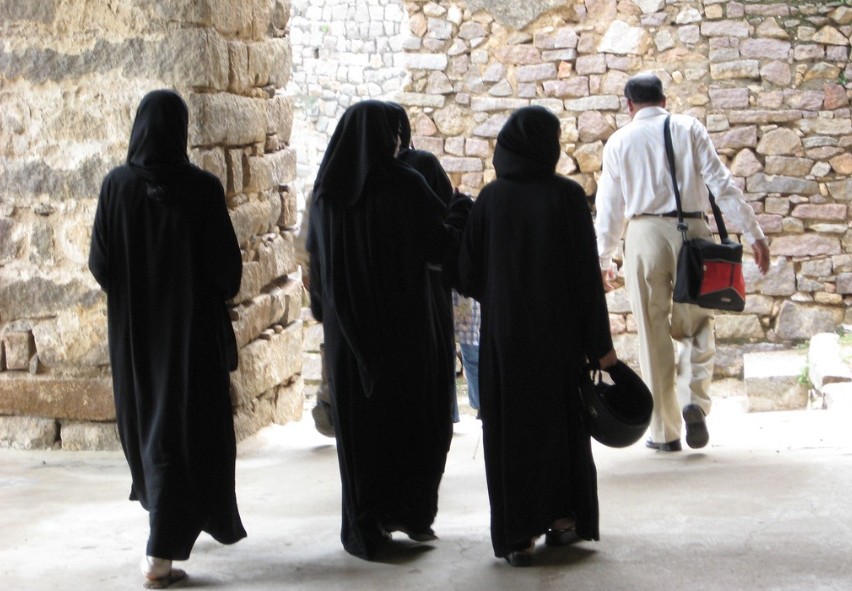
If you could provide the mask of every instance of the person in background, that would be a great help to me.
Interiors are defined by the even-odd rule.
[[[475,299],[462,296],[453,289],[453,315],[456,339],[460,347],[461,357],[468,389],[468,401],[470,406],[477,411],[476,418],[481,419],[479,396],[479,350],[480,328],[480,305]]]
[[[439,394],[446,397],[449,411],[454,422],[459,422],[459,417],[455,383],[455,345],[453,331],[453,315],[451,296],[451,286],[455,279],[454,266],[443,262],[430,265],[429,280],[434,310],[435,329],[441,350],[440,357],[443,363],[439,370],[436,386]],[[407,164],[423,176],[427,184],[446,207],[450,204],[454,194],[452,183],[435,155],[427,151],[415,149],[412,142],[410,122],[406,110],[399,103],[387,102],[399,115],[399,130],[400,146],[397,158]]]
[[[310,257],[310,293],[312,314],[322,323],[342,488],[341,542],[347,553],[374,561],[395,530],[420,543],[437,539],[431,526],[437,513],[437,495],[452,435],[449,402],[435,385],[443,378],[443,351],[434,332],[436,321],[429,279],[429,266],[454,257],[471,204],[470,198],[455,198],[448,208],[434,194],[421,175],[395,157],[399,146],[400,112],[382,102],[369,100],[350,105],[338,122],[320,166],[314,187],[307,246]]]
[[[576,539],[599,539],[597,481],[589,434],[582,421],[583,408],[578,387],[588,359],[606,368],[616,363],[590,211],[583,189],[575,182],[555,173],[560,154],[560,120],[543,107],[533,106],[514,111],[498,134],[493,160],[497,178],[480,191],[465,231],[458,264],[461,292],[481,302],[479,386],[487,484],[491,508],[491,538],[495,555],[515,566],[531,566],[537,537],[545,533],[547,545],[564,545]]]
[[[179,95],[167,89],[149,93],[140,102],[133,125],[126,163],[112,170],[103,180],[92,233],[89,268],[107,296],[109,349],[118,431],[132,477],[130,500],[138,500],[149,513],[150,534],[141,567],[146,588],[164,588],[186,577],[186,572],[171,567],[174,560],[187,560],[199,534],[204,530],[221,543],[232,544],[246,536],[236,504],[235,485],[236,444],[229,386],[229,371],[237,368],[236,342],[225,303],[239,292],[242,269],[240,248],[227,211],[223,187],[217,177],[192,165],[187,155],[188,109]]]
[[[653,73],[642,73],[629,78],[624,91],[631,122],[611,135],[604,148],[602,170],[596,197],[596,228],[601,271],[607,291],[616,275],[612,258],[624,233],[624,278],[639,334],[641,373],[655,399],[647,448],[665,452],[681,451],[681,425],[686,424],[686,443],[693,448],[702,448],[710,441],[705,419],[711,408],[709,389],[713,374],[715,350],[713,310],[671,301],[677,262],[683,239],[678,226],[675,196],[664,145],[664,122],[668,114],[661,80]],[[676,171],[689,238],[712,236],[705,213],[709,208],[708,188],[722,211],[740,229],[751,246],[759,271],[765,275],[770,265],[769,249],[755,215],[716,152],[705,126],[689,115],[672,115],[670,123]],[[676,358],[672,339],[678,344]]]
[[[316,401],[312,413],[316,430],[321,434],[327,437],[335,438],[333,419],[325,358],[324,344],[320,343],[321,379],[320,385],[316,392]],[[306,242],[309,224],[310,202],[309,200],[305,208],[299,230],[295,238],[295,245],[296,261],[301,266],[302,282],[305,294],[309,293],[310,273],[310,257],[306,247]]]

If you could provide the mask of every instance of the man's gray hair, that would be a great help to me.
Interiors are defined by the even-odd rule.
[[[659,103],[666,99],[663,89],[662,82],[656,74],[650,73],[642,73],[632,76],[625,85],[624,94],[626,98],[636,104]]]

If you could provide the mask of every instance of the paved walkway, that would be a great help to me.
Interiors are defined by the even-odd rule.
[[[721,400],[708,420],[712,443],[704,450],[669,454],[648,451],[640,444],[620,451],[596,446],[601,508],[601,541],[556,550],[539,546],[535,568],[515,569],[492,556],[479,423],[467,414],[458,425],[441,490],[440,509],[435,528],[441,540],[425,546],[399,541],[398,550],[384,563],[367,563],[346,555],[339,545],[339,483],[334,445],[314,431],[309,413],[302,422],[267,429],[240,446],[237,470],[238,498],[249,537],[233,547],[222,547],[203,534],[185,567],[191,578],[182,588],[245,590],[587,590],[624,591],[713,590],[851,590],[852,579],[852,423],[835,410],[744,414],[735,399]],[[63,589],[125,590],[142,588],[137,566],[147,535],[146,513],[128,500],[129,474],[121,454],[80,452],[20,452],[0,449],[0,589],[19,591]]]

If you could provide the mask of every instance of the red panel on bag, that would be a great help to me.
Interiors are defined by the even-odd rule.
[[[703,278],[700,289],[700,295],[706,295],[715,292],[733,289],[744,297],[745,291],[745,284],[740,265],[726,261],[705,260]]]

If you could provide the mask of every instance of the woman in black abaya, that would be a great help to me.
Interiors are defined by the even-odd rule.
[[[512,114],[499,134],[493,160],[497,178],[480,191],[465,231],[459,262],[459,274],[463,292],[481,301],[480,368],[480,397],[487,482],[491,507],[491,533],[495,556],[506,558],[514,567],[530,565],[536,537],[546,533],[548,545],[564,545],[575,535],[588,540],[599,539],[596,474],[589,438],[580,421],[579,377],[587,357],[608,368],[615,360],[591,217],[584,192],[578,184],[554,173],[560,154],[560,120],[542,107],[526,107]]]
[[[453,260],[440,265],[431,265],[429,277],[437,338],[441,350],[440,354],[443,364],[437,371],[437,388],[447,399],[453,422],[459,421],[455,382],[455,364],[456,358],[451,289],[455,280],[455,265]],[[403,107],[397,103],[389,102],[390,106],[399,112],[399,127],[400,147],[397,157],[422,175],[429,186],[448,208],[454,193],[451,182],[436,156],[427,151],[417,149],[412,145],[411,128],[407,113]]]
[[[447,397],[436,395],[436,369],[441,362],[430,298],[428,264],[441,262],[455,253],[470,205],[469,198],[455,198],[448,211],[419,174],[395,158],[398,143],[399,115],[388,104],[367,100],[351,106],[340,119],[321,164],[315,184],[307,247],[311,256],[310,277],[311,308],[315,317],[323,323],[327,366],[336,433],[343,497],[341,540],[346,551],[369,561],[396,530],[420,542],[435,539],[431,526],[437,511],[437,494],[452,433]]]
[[[172,560],[186,560],[200,532],[205,530],[221,543],[231,544],[245,537],[234,493],[236,447],[229,387],[229,369],[236,369],[236,344],[224,302],[239,292],[242,268],[240,250],[228,214],[222,185],[216,177],[190,164],[187,154],[188,110],[181,97],[172,91],[162,90],[146,94],[138,108],[131,134],[126,163],[112,170],[103,180],[92,234],[89,268],[107,295],[109,348],[119,435],[132,475],[131,497],[149,511],[150,535],[142,566],[146,588],[163,588],[184,577],[185,572],[172,568]]]

